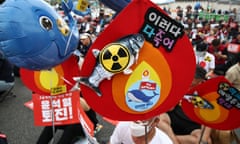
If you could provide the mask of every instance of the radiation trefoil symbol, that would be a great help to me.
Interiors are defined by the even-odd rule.
[[[99,88],[100,83],[105,79],[106,79],[110,80],[112,76],[118,73],[123,72],[124,74],[128,74],[132,73],[131,66],[136,63],[140,50],[143,46],[145,39],[144,41],[144,36],[141,34],[132,34],[125,37],[124,37],[116,42],[111,43],[105,46],[102,50],[96,49],[92,49],[92,53],[96,59],[96,64],[90,76],[88,77],[81,77],[77,79],[76,80],[82,84],[86,85],[92,89],[96,92],[98,96],[102,96],[102,94]]]
[[[130,62],[130,53],[127,47],[124,46],[119,43],[115,43],[111,44],[105,48],[100,52],[99,60],[101,64],[104,68],[106,70],[109,72],[114,73],[118,73],[124,71],[126,69]]]

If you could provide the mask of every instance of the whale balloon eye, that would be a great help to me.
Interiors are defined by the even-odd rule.
[[[39,21],[41,26],[45,29],[47,30],[51,30],[53,28],[53,24],[51,20],[49,20],[51,19],[45,16],[41,16]]]

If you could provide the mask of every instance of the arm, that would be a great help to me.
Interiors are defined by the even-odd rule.
[[[157,126],[157,127],[167,134],[173,142],[175,144],[180,144],[171,127],[171,121],[167,113],[164,113],[160,115],[159,118],[160,120]]]
[[[204,126],[202,126],[201,129],[195,130],[190,134],[197,138],[197,142],[200,144],[212,144],[211,137],[211,133],[212,129],[208,127]]]
[[[234,83],[233,82],[236,78],[235,79],[235,74],[234,76],[230,70],[228,70],[225,75],[225,77],[230,83]]]
[[[214,75],[215,63],[215,57],[212,55],[210,59],[211,59],[210,63],[209,64],[209,70],[206,75],[206,79],[207,78],[211,77],[210,78]]]

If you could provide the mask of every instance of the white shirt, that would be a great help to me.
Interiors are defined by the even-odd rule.
[[[202,67],[207,71],[205,72],[209,72],[211,68],[212,69],[215,69],[215,59],[214,55],[208,52],[205,52],[207,53],[203,56],[198,56],[196,53],[196,63]]]
[[[114,130],[114,131],[111,137],[110,138],[110,144],[134,144],[134,143],[131,136],[130,127],[130,122],[119,122],[119,123]],[[148,143],[149,144],[173,144],[172,140],[163,132],[158,128],[154,128],[156,129],[156,132],[154,136]]]
[[[240,92],[240,67],[239,63],[237,63],[235,64],[228,69],[225,75],[226,79],[228,79],[230,83],[232,83],[234,87],[238,89]]]

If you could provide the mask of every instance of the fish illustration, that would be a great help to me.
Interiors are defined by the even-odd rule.
[[[158,95],[154,90],[153,92],[153,96],[149,96],[145,95],[145,93],[140,90],[130,90],[132,91],[128,91],[127,96],[130,102],[131,101],[139,103],[149,103],[151,99],[155,97],[157,95]]]
[[[77,79],[80,83],[85,85],[91,88],[96,92],[98,96],[102,95],[99,89],[99,85],[102,81],[106,79],[110,80],[112,76],[118,73],[122,72],[125,74],[131,74],[132,72],[133,71],[129,68],[134,64],[135,64],[138,58],[139,52],[143,45],[145,40],[143,35],[141,34],[131,34],[127,36],[126,36],[115,42],[109,44],[104,47],[101,51],[97,49],[93,49],[92,52],[94,56],[96,59],[96,63],[95,67],[93,71],[89,77],[82,77],[78,79]]]
[[[201,97],[197,95],[184,95],[184,97],[182,97],[190,103],[194,105],[194,107],[198,108],[207,109],[214,109],[214,106],[209,102]]]
[[[68,6],[66,2],[62,0],[62,5],[66,16],[68,16],[68,24],[64,21],[62,17],[55,11],[55,9],[46,2],[42,0],[7,0],[2,4],[0,6],[0,50],[9,61],[19,67],[35,70],[49,69],[61,63],[69,57],[78,46],[79,39],[79,35],[77,25],[70,13],[71,11]]]

